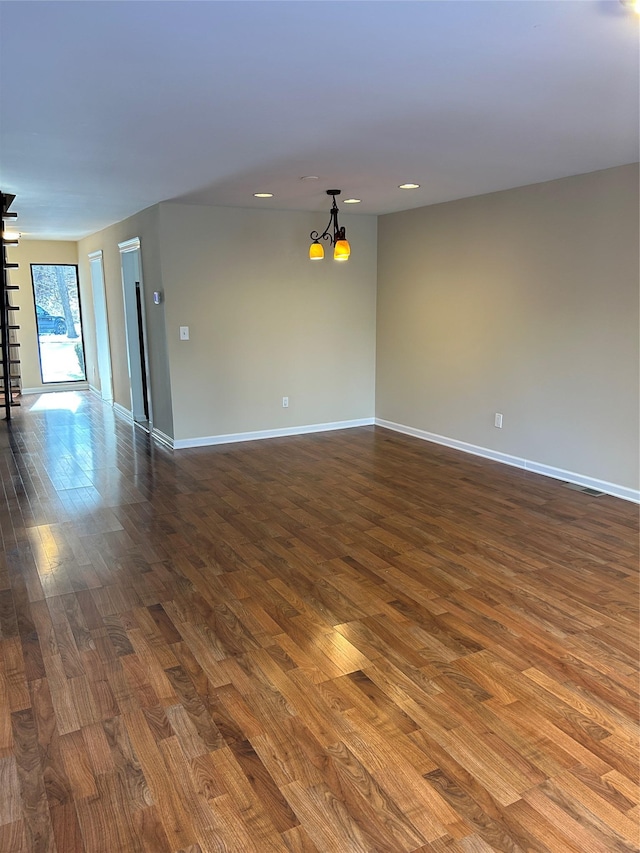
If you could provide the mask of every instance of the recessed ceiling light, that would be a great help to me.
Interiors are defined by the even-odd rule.
[[[398,188],[407,190],[412,189],[416,189],[420,187],[420,185],[416,183],[406,183],[399,185],[399,187]]]
[[[342,202],[345,204],[352,204],[361,203],[361,199],[353,198],[348,198],[350,199],[346,199]]]
[[[302,176],[299,180],[306,181],[314,181],[319,180],[318,176],[312,175],[308,175],[306,176]]]
[[[260,192],[252,194],[257,198],[272,198],[274,194],[273,193],[263,192]]]

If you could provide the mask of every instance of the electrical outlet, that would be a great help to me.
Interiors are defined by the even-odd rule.
[[[495,416],[494,422],[494,426],[497,428],[502,428],[503,426],[503,415],[500,413],[496,413]]]
[[[287,408],[289,405],[289,398],[285,396],[285,397],[282,398],[282,406],[283,408]]]

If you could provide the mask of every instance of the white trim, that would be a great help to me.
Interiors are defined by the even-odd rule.
[[[23,387],[19,392],[23,395],[29,395],[45,393],[65,392],[72,391],[83,391],[90,390],[89,384],[85,380],[80,382],[66,383],[57,383],[40,387],[26,388]]]
[[[111,404],[114,400],[110,336],[109,338],[109,325],[104,273],[103,253],[101,249],[88,254],[93,307],[96,357],[92,366],[94,380],[97,372],[100,383],[100,395],[103,400]]]
[[[174,440],[169,436],[164,433],[158,429],[154,427],[151,433],[152,438],[158,441],[159,443],[172,450],[174,449]]]
[[[573,472],[503,453],[411,427],[376,418],[374,422],[377,426],[456,449],[471,454],[483,457],[545,476],[591,488],[631,502],[640,503],[640,491]]]
[[[118,244],[121,257],[120,263],[123,294],[127,361],[130,384],[131,407],[135,422],[146,420],[153,423],[153,407],[147,326],[146,320],[145,291],[140,239],[135,237]],[[131,270],[131,266],[124,258],[125,253],[135,256],[135,270]],[[143,372],[140,359],[144,359],[144,370],[146,374],[146,401],[144,397]],[[142,342],[139,341],[140,326],[142,331]],[[140,300],[138,312],[138,288]],[[133,271],[133,278],[129,277]]]
[[[98,396],[99,399],[102,400],[101,392],[98,388],[91,384],[89,384],[89,391]]]
[[[113,402],[113,408],[115,413],[119,415],[132,424],[134,423],[133,418],[132,412],[120,404]]]
[[[182,439],[174,439],[173,444],[174,449],[180,449],[249,441],[337,430],[372,425],[376,422],[373,417],[355,420],[320,424],[307,425],[295,427],[212,436]]]
[[[117,244],[121,254],[127,252],[134,251],[140,248],[141,245],[139,237],[135,237]]]

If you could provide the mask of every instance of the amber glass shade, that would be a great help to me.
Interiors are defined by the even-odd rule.
[[[342,239],[337,241],[335,245],[334,252],[334,260],[344,261],[348,260],[350,255],[350,247],[349,243],[346,239]]]
[[[315,241],[311,243],[309,250],[309,258],[312,260],[319,260],[324,258],[324,248],[319,242]]]

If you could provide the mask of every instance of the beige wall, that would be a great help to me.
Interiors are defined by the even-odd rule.
[[[88,254],[102,249],[112,367],[114,402],[131,411],[131,401],[120,256],[118,244],[136,237],[140,238],[142,270],[144,287],[150,383],[153,406],[153,425],[169,437],[173,436],[172,410],[166,346],[164,307],[154,305],[152,299],[153,290],[162,290],[161,260],[158,239],[158,206],[154,206],[78,242],[78,255],[83,305],[93,306]],[[87,371],[91,383],[99,387],[97,368],[95,333],[92,327],[91,334],[87,333]]]
[[[638,486],[638,259],[638,164],[380,217],[379,224],[376,416],[382,419],[637,490]],[[504,413],[504,429],[493,428],[495,412]]]
[[[163,203],[94,235],[75,244],[24,241],[12,254],[23,266],[12,277],[20,286],[24,385],[38,387],[39,379],[29,262],[79,263],[89,381],[95,382],[95,346],[88,253],[102,248],[107,294],[115,401],[129,410],[130,396],[118,241],[141,238],[155,427],[178,441],[364,419],[375,415],[382,420],[632,489],[638,489],[639,334],[638,325],[638,164],[380,217],[378,221],[372,216],[344,216],[353,251],[349,264],[307,261],[308,231],[318,227],[318,215]],[[152,290],[164,291],[163,305],[152,305]],[[494,412],[504,413],[503,430],[493,428]],[[178,340],[181,325],[190,326],[190,341]],[[282,396],[289,396],[289,409],[282,409]]]
[[[34,299],[30,268],[30,264],[77,264],[77,246],[75,242],[55,241],[42,241],[22,239],[18,246],[9,246],[7,250],[9,262],[20,264],[19,268],[10,271],[10,283],[19,286],[19,290],[11,293],[11,304],[20,306],[20,311],[11,312],[20,328],[16,336],[20,344],[20,368],[22,387],[28,389],[51,388],[51,386],[43,386],[40,369]],[[83,333],[85,329],[86,306],[82,302]]]
[[[175,431],[178,440],[370,418],[374,415],[376,274],[376,218],[371,216],[344,216],[352,250],[351,260],[344,265],[327,258],[321,262],[308,261],[308,232],[325,224],[320,214],[209,207],[166,203],[160,205],[160,239]],[[179,341],[179,326],[190,326],[190,341]],[[282,409],[282,396],[289,396],[289,409]]]

